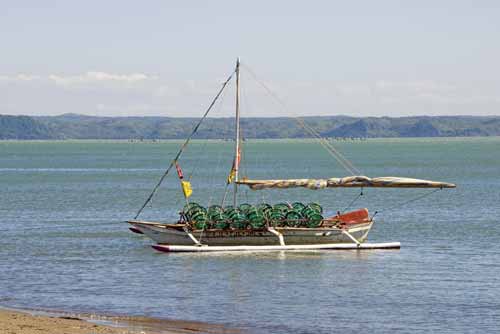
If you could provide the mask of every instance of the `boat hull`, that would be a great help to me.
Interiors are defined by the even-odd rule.
[[[348,235],[350,235],[360,243],[365,241],[372,226],[373,222],[371,221],[366,223],[354,224],[345,228],[330,227],[314,228],[275,228],[275,230],[281,234],[285,245],[333,244],[342,243],[353,243],[353,239]],[[280,241],[277,235],[267,230],[263,229],[261,230],[221,230],[191,231],[192,235],[202,244],[212,246],[237,246],[246,245],[251,246],[280,245]],[[194,241],[189,236],[182,228],[167,224],[151,223],[147,222],[131,221],[131,225],[156,242],[160,244],[177,245],[193,245]]]

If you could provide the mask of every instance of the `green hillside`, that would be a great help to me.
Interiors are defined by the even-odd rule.
[[[0,115],[0,139],[54,139],[58,138],[55,131],[53,131],[43,122],[28,116],[18,116]]]
[[[40,117],[0,115],[0,139],[179,139],[187,137],[198,119],[194,118],[146,117],[97,117],[72,114],[66,114],[58,116],[46,116]],[[303,117],[304,121],[324,137],[361,137],[365,138],[386,137],[493,136],[500,136],[500,116],[482,117],[478,116],[406,117],[393,118],[389,117],[371,117],[361,118],[342,116],[327,116],[323,117]],[[305,138],[310,136],[294,118],[242,118],[241,123],[244,138]],[[199,130],[195,138],[225,139],[234,137],[234,118],[207,118]]]

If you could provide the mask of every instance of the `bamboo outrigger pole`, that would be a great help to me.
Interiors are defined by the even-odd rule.
[[[234,175],[235,179],[234,186],[233,203],[233,207],[237,207],[237,195],[239,176],[239,171],[238,173],[239,168],[240,150],[240,112],[239,108],[240,90],[239,80],[240,78],[240,72],[239,70],[240,66],[240,62],[239,58],[237,58],[235,71],[236,75],[236,110],[235,125],[236,139],[235,146],[234,169]]]

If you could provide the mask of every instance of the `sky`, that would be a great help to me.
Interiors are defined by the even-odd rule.
[[[363,116],[462,115],[500,115],[500,1],[425,1],[313,1],[216,1],[147,1],[92,1],[51,1],[0,0],[0,114],[22,115],[53,115],[72,113],[102,116],[198,116],[202,114],[226,77],[233,71],[236,58],[241,57],[242,117],[277,116],[340,115]],[[232,116],[234,112],[234,84],[231,84],[212,116]],[[271,96],[263,85],[273,91]]]

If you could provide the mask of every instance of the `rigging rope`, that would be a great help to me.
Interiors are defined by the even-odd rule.
[[[346,158],[326,139],[322,137],[315,129],[310,126],[306,124],[304,120],[298,117],[293,118],[307,131],[312,135],[318,139],[320,143],[330,154],[336,158],[339,163],[349,172],[353,175],[358,174],[362,173]]]
[[[363,194],[363,188],[361,188],[361,190],[359,194],[348,204],[348,206],[341,211],[343,213],[347,211],[361,196],[363,196],[364,192]]]
[[[208,180],[209,188],[207,189],[215,189],[215,182],[216,176],[220,166],[222,158],[222,152],[219,152],[218,157],[218,159],[216,167],[209,172]],[[210,208],[214,194],[215,196],[214,191],[211,191],[210,194],[207,205],[207,209]],[[198,239],[201,244],[203,236],[203,235],[208,224],[204,224],[202,230]]]
[[[342,167],[348,171],[352,175],[361,174],[361,172],[346,158],[327,140],[320,135],[317,131],[305,123],[306,122],[299,117],[295,116],[293,118],[297,121],[299,125],[311,135],[316,138],[321,145],[339,162]],[[274,98],[284,111],[289,112],[285,104],[268,86],[258,79],[255,73],[245,64],[241,64],[248,72],[258,84],[262,86],[267,92],[270,96]]]
[[[401,203],[395,205],[391,207],[381,210],[375,211],[372,217],[372,218],[379,213],[395,209],[424,198],[438,191],[442,190],[442,188],[437,188],[427,193],[421,194],[415,197]]]
[[[192,169],[188,177],[188,179],[190,182],[193,176],[195,172],[196,173],[200,165],[200,161],[203,159],[199,158],[197,159],[196,159]],[[212,114],[219,112],[221,108],[221,106],[224,100],[225,95],[221,94],[220,98],[220,102]],[[206,148],[208,143],[210,139],[206,138],[203,142],[201,149],[201,152],[204,152],[206,156],[207,155],[208,155]],[[214,130],[215,126],[215,122],[212,122],[211,126],[207,129],[208,131],[206,132],[210,133]]]
[[[228,183],[226,182],[225,190],[223,196],[221,203],[221,206],[224,207],[225,201],[227,196],[230,183]]]
[[[137,219],[138,217],[146,206],[151,200],[157,191],[163,181],[169,173],[172,168],[181,155],[183,151],[188,144],[191,139],[197,131],[199,127],[210,111],[218,99],[233,76],[237,72],[234,70],[227,79],[222,85],[221,89],[218,92],[205,112],[196,125],[191,133],[183,144],[175,157],[171,162],[165,173],[161,177],[159,181],[153,189],[153,190],[133,219]]]

